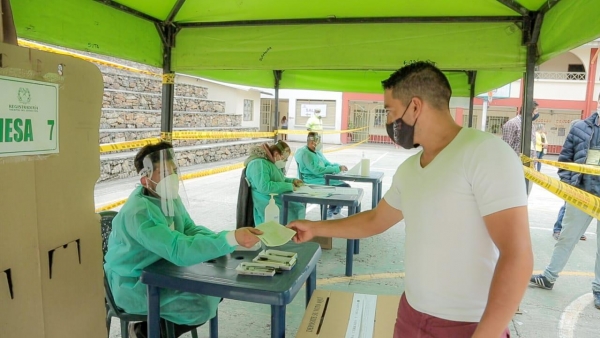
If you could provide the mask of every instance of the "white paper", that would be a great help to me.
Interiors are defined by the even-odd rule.
[[[271,221],[258,225],[260,226],[255,227],[264,233],[261,235],[257,235],[265,245],[270,246],[278,246],[283,245],[290,241],[296,233],[294,230],[285,227],[273,221]]]
[[[353,188],[341,187],[336,187],[335,194],[338,195],[358,195],[358,189]]]
[[[336,188],[335,187],[325,186],[313,186],[303,185],[295,190],[294,193],[301,194],[306,194],[311,196],[320,197],[326,197],[331,195],[331,194],[336,192]]]
[[[376,311],[377,295],[355,294],[354,293],[350,315],[345,338],[373,338],[374,324]]]
[[[345,173],[347,175],[359,175],[360,173],[361,168],[361,164],[360,162],[358,163]]]

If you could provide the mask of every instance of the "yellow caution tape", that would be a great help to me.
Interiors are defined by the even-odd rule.
[[[104,153],[114,151],[120,151],[130,149],[139,148],[149,144],[156,144],[162,140],[159,138],[150,138],[148,139],[138,140],[122,142],[105,144],[100,145],[100,153]]]
[[[121,205],[126,204],[124,203],[128,200],[126,199],[122,199],[103,206],[96,209],[95,212],[97,213],[103,211],[111,210]]]
[[[348,130],[344,130],[330,131],[331,130],[323,131],[315,131],[316,133],[321,134],[335,134],[348,133],[362,130],[367,128],[369,127],[363,127],[361,128],[357,128]],[[276,130],[277,134],[287,134],[300,135],[304,134],[305,135],[311,132],[307,130]]]
[[[198,172],[186,174],[181,175],[180,178],[183,180],[191,179],[201,177],[212,175],[229,171],[242,168],[243,168],[245,163],[242,162],[231,165],[225,166],[210,169],[204,170]]]
[[[54,48],[29,41],[19,39],[18,42],[19,46],[26,47],[33,49],[64,55],[70,56],[106,66],[127,71],[142,74],[160,77],[160,74],[127,66],[104,60],[88,56],[82,54],[76,53]]]
[[[541,173],[528,167],[524,166],[525,175],[527,179],[539,185],[589,215],[600,220],[600,198],[589,193]]]
[[[208,132],[186,131],[175,131],[173,134],[173,139],[177,140],[198,139],[224,139],[247,138],[271,138],[275,136],[275,132]]]
[[[161,140],[164,141],[171,143],[172,143],[173,137],[173,133],[171,132],[161,132]]]
[[[350,145],[339,147],[334,149],[326,150],[325,149],[324,153],[329,153],[338,151],[348,149],[354,147],[355,147],[368,141],[368,139],[357,143]]]
[[[164,73],[162,76],[162,83],[165,84],[175,84],[175,78],[176,74],[174,73]]]
[[[522,161],[527,162],[538,162],[553,166],[558,168],[580,173],[592,175],[600,175],[600,166],[581,164],[574,163],[568,162],[562,162],[554,161],[539,159],[532,159],[526,156],[521,154]]]

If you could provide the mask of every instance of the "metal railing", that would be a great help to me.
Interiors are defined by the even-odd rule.
[[[567,80],[586,81],[586,72],[557,72],[539,71],[535,71],[535,79],[552,80]]]

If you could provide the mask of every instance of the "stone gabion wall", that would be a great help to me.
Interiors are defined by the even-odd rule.
[[[179,160],[180,167],[212,162],[236,158],[241,158],[240,161],[243,161],[242,157],[246,156],[251,148],[265,141],[257,141],[257,142],[219,147],[215,147],[208,149],[201,149],[185,151],[180,151],[176,150]],[[98,182],[100,182],[137,176],[133,162],[133,156],[125,158],[109,160],[105,159],[101,159],[101,175]]]
[[[132,129],[125,130],[100,130],[100,144],[121,142],[139,140],[158,137],[160,136],[160,129],[158,128],[150,130],[144,129]],[[257,132],[259,128],[220,128],[213,131],[217,132]],[[192,140],[183,142],[179,145],[184,146],[200,144],[206,144],[204,143],[185,143],[188,142],[196,142],[196,140]],[[216,139],[214,140],[207,140],[209,141],[222,142],[224,140]],[[228,142],[235,140],[233,139],[227,139]],[[208,131],[209,132],[213,130],[203,130],[202,132]],[[210,144],[214,142],[206,142]],[[204,141],[203,139],[198,141]]]
[[[100,129],[143,128],[160,128],[161,124],[161,112],[153,112],[114,110],[103,110],[100,119]],[[174,112],[174,127],[181,128],[191,127],[195,128],[218,127],[237,127],[241,125],[242,115],[217,114],[203,113],[192,113]]]

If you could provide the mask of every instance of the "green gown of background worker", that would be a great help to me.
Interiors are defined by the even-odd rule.
[[[303,146],[295,152],[295,159],[298,164],[298,169],[302,179],[307,184],[313,184],[324,185],[325,183],[324,174],[338,174],[340,171],[340,165],[336,163],[332,163],[326,159],[324,155],[319,151],[313,151],[308,148],[308,146]],[[338,185],[344,182],[336,180],[330,180],[330,185]]]
[[[160,199],[143,194],[144,188],[140,186],[133,191],[128,200],[113,221],[104,267],[116,304],[128,313],[135,314],[147,314],[147,292],[146,285],[141,283],[139,279],[144,268],[161,259],[165,259],[179,266],[190,266],[231,253],[235,247],[230,246],[226,239],[227,231],[216,233],[204,227],[195,224],[179,199],[175,200],[175,217],[167,217],[161,210]],[[200,325],[215,316],[220,298],[165,289],[161,289],[160,302],[161,317],[174,323],[185,325]]]
[[[265,210],[270,200],[270,194],[279,194],[293,191],[293,184],[294,178],[288,178],[284,176],[282,170],[276,167],[274,163],[267,159],[267,155],[262,147],[256,147],[251,150],[251,156],[245,161],[246,171],[246,177],[250,184],[254,208],[253,209],[254,220],[256,227],[264,222],[265,214]],[[301,219],[305,219],[306,209],[304,204],[291,201],[288,205],[288,223],[295,220]],[[282,219],[283,208],[280,196],[274,196],[274,200],[280,211],[280,222]]]

